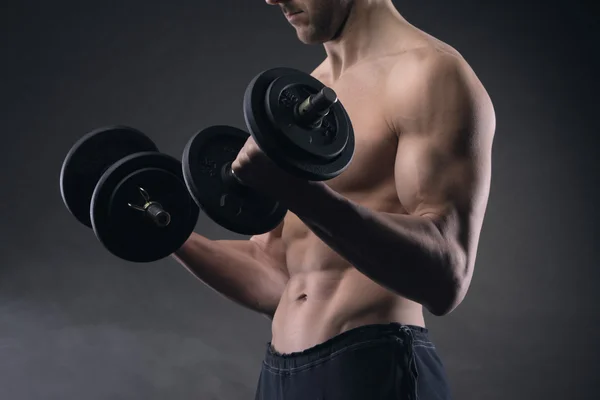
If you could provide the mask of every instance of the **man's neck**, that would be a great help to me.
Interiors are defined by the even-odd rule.
[[[390,1],[382,0],[357,0],[339,37],[334,40],[324,43],[324,47],[327,54],[327,62],[334,81],[349,68],[363,60],[383,55],[389,54],[391,49],[397,48],[399,38],[397,33],[401,27],[407,23]]]

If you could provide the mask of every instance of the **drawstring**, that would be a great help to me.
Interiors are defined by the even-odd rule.
[[[402,326],[400,329],[403,334],[403,341],[404,353],[403,351],[404,363],[406,369],[403,374],[402,386],[406,388],[407,400],[418,400],[417,382],[418,376],[418,371],[415,358],[413,343],[414,339],[412,330],[406,326]]]

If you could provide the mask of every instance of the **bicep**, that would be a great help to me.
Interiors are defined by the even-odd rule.
[[[477,207],[477,200],[481,198],[489,185],[490,171],[489,155],[487,150],[478,146],[467,145],[455,143],[451,140],[437,140],[426,135],[413,134],[403,138],[399,142],[396,156],[395,171],[395,178],[397,193],[400,201],[410,214],[421,216],[428,214],[443,216],[454,211],[467,212]],[[464,146],[468,148],[459,148]]]
[[[467,85],[462,76],[453,68],[448,72],[445,66],[445,74],[434,75],[417,106],[413,108],[411,118],[400,122],[403,128],[399,136],[395,167],[395,178],[398,197],[407,211],[413,215],[430,217],[436,220],[441,230],[448,234],[447,238],[454,241],[470,254],[475,250],[487,202],[491,172],[491,147],[495,126],[495,119],[491,102],[482,90],[474,89],[472,84]]]
[[[411,215],[430,220],[440,233],[440,237],[448,250],[447,255],[455,268],[456,275],[463,282],[469,282],[474,266],[489,191],[490,171],[489,152],[477,145],[462,151],[458,151],[450,146],[437,144],[424,139],[416,139],[399,145],[396,167],[396,184],[399,199]]]

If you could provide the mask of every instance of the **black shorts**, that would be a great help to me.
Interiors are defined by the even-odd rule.
[[[445,400],[451,398],[445,371],[425,328],[403,325],[393,324],[369,325],[347,331],[325,342],[302,352],[283,355],[276,352],[269,343],[262,367],[255,400],[395,400],[399,399],[416,400]]]

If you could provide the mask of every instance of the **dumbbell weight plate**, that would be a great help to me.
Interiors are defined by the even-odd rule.
[[[199,132],[190,139],[185,148],[182,160],[184,179],[192,196],[200,208],[214,221],[228,230],[245,235],[256,235],[270,231],[279,225],[283,219],[287,211],[280,203],[246,187],[233,183],[225,177],[226,172],[249,137],[248,133],[236,128],[225,126],[213,126]]]
[[[106,169],[114,163],[128,155],[139,152],[158,151],[154,142],[142,133],[132,128],[121,126],[114,126],[95,130],[85,135],[74,144],[68,153],[62,165],[60,177],[60,189],[64,204],[73,216],[81,223],[91,228],[90,213],[90,203],[95,186]]]
[[[283,169],[296,176],[315,181],[331,179],[342,173],[353,159],[355,145],[352,124],[343,106],[338,102],[332,105],[321,126],[315,129],[309,129],[299,126],[294,119],[295,107],[309,96],[315,94],[325,87],[321,82],[306,73],[290,68],[274,68],[258,74],[249,84],[244,95],[244,116],[248,129],[261,149]]]
[[[199,214],[199,209],[189,194],[183,178],[180,161],[170,156],[155,152],[145,152],[127,156],[109,167],[99,180],[91,199],[90,216],[93,229],[98,239],[111,253],[123,259],[134,262],[151,262],[167,257],[181,247],[194,230]],[[165,226],[156,225],[143,211],[132,208],[129,204],[143,206],[146,202],[140,188],[144,189],[150,200],[158,202],[166,212],[170,213],[170,223]]]

